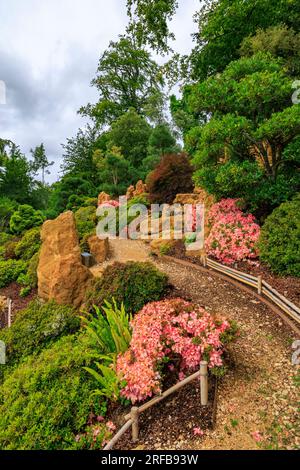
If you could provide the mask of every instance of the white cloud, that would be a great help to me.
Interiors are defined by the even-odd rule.
[[[11,139],[21,146],[22,151],[28,155],[30,148],[44,142],[50,159],[56,162],[50,181],[57,179],[62,152],[61,145],[67,138],[75,135],[79,127],[84,126],[84,120],[76,113],[80,107],[90,101],[95,101],[97,97],[96,91],[88,85],[95,74],[100,55],[107,47],[110,40],[116,40],[118,35],[124,33],[127,22],[126,0],[11,0],[0,0],[1,37],[0,48],[0,80],[5,81],[7,90],[7,104],[0,107],[0,137]],[[176,31],[177,39],[174,49],[185,54],[191,47],[190,33],[193,29],[192,16],[199,6],[199,0],[183,0],[172,28]]]

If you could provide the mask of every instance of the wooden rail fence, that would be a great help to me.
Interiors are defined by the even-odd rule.
[[[122,427],[105,447],[104,450],[111,450],[114,446],[127,431],[132,427],[132,439],[133,443],[138,442],[139,436],[139,418],[140,414],[157,404],[179,390],[179,389],[195,380],[200,378],[200,401],[202,406],[208,406],[208,362],[204,361],[201,361],[200,366],[200,370],[171,387],[160,395],[155,397],[139,407],[132,407],[130,413],[125,416],[126,423]]]

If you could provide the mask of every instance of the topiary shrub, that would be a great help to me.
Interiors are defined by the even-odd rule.
[[[26,232],[22,238],[17,244],[15,249],[15,253],[17,257],[23,259],[24,261],[28,261],[39,251],[41,244],[40,231],[41,231],[40,227],[36,227],[31,229]]]
[[[0,261],[0,288],[2,288],[8,286],[11,282],[16,281],[21,274],[25,274],[27,270],[27,263],[22,260],[18,260],[8,259],[10,260]]]
[[[44,222],[45,218],[41,211],[35,210],[32,206],[28,205],[20,205],[17,211],[14,212],[10,220],[10,231],[15,234],[21,234],[26,231],[34,227],[40,226]]]
[[[260,249],[260,258],[270,266],[271,270],[278,274],[295,276],[300,277],[300,194],[291,201],[283,203],[277,208],[273,212],[266,220],[262,228],[259,245]]]
[[[94,283],[93,289],[87,295],[86,301],[88,309],[92,309],[93,305],[99,306],[103,305],[104,301],[112,302],[114,298],[119,305],[123,302],[127,312],[136,313],[148,302],[156,300],[160,300],[163,296],[168,283],[168,279],[166,275],[162,273],[149,262],[129,262],[125,264],[121,263],[115,263],[106,268],[101,278],[97,279]]]
[[[175,198],[178,193],[192,193],[194,187],[192,179],[193,172],[193,168],[187,155],[182,153],[178,154],[170,154],[163,156],[159,164],[148,176],[146,181],[149,193],[150,203],[167,203],[172,204]]]
[[[101,399],[93,397],[93,391],[95,387],[94,378],[84,370],[83,366],[91,366],[97,355],[96,350],[90,346],[90,341],[86,334],[78,334],[62,338],[50,347],[42,351],[40,355],[31,356],[8,374],[0,388],[0,449],[5,450],[64,450],[77,449],[85,445],[77,443],[76,437],[81,430],[85,430],[91,414],[102,415],[105,411],[105,403]],[[51,322],[47,325],[51,329]]]
[[[58,305],[53,301],[43,304],[36,300],[29,304],[25,310],[19,311],[11,327],[0,331],[0,340],[5,341],[7,353],[8,362],[15,362],[20,359],[39,352],[61,337],[68,334],[76,332],[80,326],[80,319],[76,314],[72,307]]]

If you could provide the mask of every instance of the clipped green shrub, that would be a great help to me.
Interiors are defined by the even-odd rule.
[[[96,210],[94,206],[89,206],[87,207],[82,207],[75,212],[75,217],[76,225],[78,233],[80,240],[82,240],[86,234],[90,234],[95,230],[97,223],[97,221]]]
[[[105,403],[99,398],[95,399],[92,393],[95,387],[94,378],[85,371],[83,367],[89,367],[96,358],[96,350],[90,346],[90,341],[86,334],[78,334],[62,338],[40,354],[29,357],[27,361],[22,363],[7,375],[0,389],[0,449],[5,450],[62,450],[79,449],[75,438],[80,431],[85,429],[91,413],[102,415],[105,411]]]
[[[29,263],[27,272],[28,284],[26,284],[32,288],[37,287],[38,283],[37,271],[39,262],[39,252],[32,257]]]
[[[12,233],[17,234],[21,234],[27,230],[31,229],[31,228],[40,226],[44,222],[45,218],[41,211],[35,210],[32,206],[28,205],[20,205],[17,211],[14,212],[10,220],[10,229]]]
[[[22,238],[17,244],[15,249],[15,253],[17,257],[23,259],[24,261],[28,261],[39,251],[41,244],[40,231],[41,231],[40,227],[36,227],[27,231]]]
[[[4,245],[3,255],[4,259],[8,260],[9,259],[16,259],[17,255],[16,254],[16,249],[18,242],[18,240],[14,239],[10,240]]]
[[[260,244],[260,258],[270,266],[271,270],[278,274],[295,276],[300,277],[300,194],[291,201],[283,203],[277,208],[273,212],[266,220],[261,231]]]
[[[12,282],[17,280],[20,275],[21,274],[25,274],[27,269],[27,264],[23,260],[19,260],[9,259],[10,260],[0,261],[0,288],[6,287],[7,286]]]
[[[95,280],[93,288],[88,292],[86,302],[88,308],[91,309],[94,305],[99,307],[103,305],[105,300],[112,302],[114,298],[119,306],[123,302],[126,312],[136,313],[148,302],[160,300],[163,296],[167,286],[168,280],[167,276],[158,270],[154,265],[149,262],[129,262],[127,263],[114,263],[106,268],[101,278]]]
[[[30,303],[25,310],[19,311],[11,327],[0,331],[0,340],[5,342],[7,351],[8,363],[17,361],[34,353],[38,353],[44,348],[61,337],[77,331],[80,326],[80,319],[76,314],[73,307],[57,305],[54,301],[44,304],[41,303],[37,300]]]

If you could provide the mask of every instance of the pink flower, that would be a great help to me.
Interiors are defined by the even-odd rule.
[[[106,423],[106,426],[109,431],[113,432],[117,429],[116,428],[115,424],[111,421],[110,421]]]
[[[204,434],[204,431],[200,429],[202,428],[199,427],[195,427],[193,430],[193,434],[196,436],[201,436],[201,438]]]
[[[104,422],[104,417],[102,416],[97,416],[97,422]]]
[[[252,433],[252,438],[253,438],[255,442],[260,442],[264,439],[263,438],[260,432],[258,431],[256,431]]]

